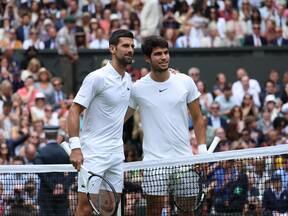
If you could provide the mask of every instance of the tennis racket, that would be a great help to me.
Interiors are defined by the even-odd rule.
[[[179,212],[190,213],[192,214],[198,210],[204,201],[205,195],[204,188],[205,190],[205,182],[203,177],[203,173],[200,166],[190,165],[188,166],[176,167],[174,174],[171,178],[174,178],[170,181],[173,185],[169,187],[171,188],[170,195],[172,196],[173,204],[177,209],[173,211]],[[208,150],[208,153],[213,153],[219,142],[220,138],[215,136]]]
[[[117,209],[118,211],[118,206],[120,201],[118,195],[115,190],[112,184],[106,179],[102,176],[90,171],[82,165],[80,170],[82,179],[83,184],[77,186],[80,187],[86,188],[87,192],[87,197],[93,211],[93,215],[102,216],[111,216],[116,215]],[[67,142],[62,142],[60,145],[66,152],[69,156],[71,154],[71,150]]]
[[[205,196],[204,189],[203,191],[204,186],[204,182],[201,174],[195,169],[190,166],[184,167],[176,167],[175,174],[170,177],[173,178],[169,181],[174,185],[170,186],[171,189],[170,194],[170,198],[172,198],[174,207],[177,207],[173,211],[187,213],[191,212],[192,213],[198,210],[204,200]]]

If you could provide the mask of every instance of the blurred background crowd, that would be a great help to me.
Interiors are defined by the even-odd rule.
[[[288,44],[288,18],[287,1],[283,0],[159,0],[59,0],[3,0],[0,4],[0,48],[25,49],[32,45],[38,49],[55,49],[63,42],[60,37],[68,33],[62,29],[68,26],[69,31],[76,36],[76,43],[78,48],[84,48],[99,49],[108,47],[108,38],[111,32],[117,29],[130,29],[135,35],[136,48],[140,46],[142,38],[154,34],[161,34],[169,42],[169,46],[178,48],[197,47],[220,47],[243,46],[280,46]]]

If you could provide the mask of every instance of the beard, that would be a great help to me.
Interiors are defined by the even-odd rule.
[[[124,56],[120,58],[117,58],[119,63],[124,66],[125,66],[129,65],[133,63],[133,56],[129,57],[131,56]]]

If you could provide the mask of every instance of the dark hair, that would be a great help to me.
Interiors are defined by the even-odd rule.
[[[153,48],[159,47],[162,48],[169,48],[168,42],[163,38],[159,36],[150,36],[146,38],[145,38],[143,42],[141,47],[142,51],[145,56],[150,56],[153,50]]]
[[[111,35],[109,39],[109,45],[117,45],[119,42],[119,38],[123,37],[127,37],[133,39],[134,39],[134,37],[133,33],[127,30],[117,30],[115,31],[111,34]]]

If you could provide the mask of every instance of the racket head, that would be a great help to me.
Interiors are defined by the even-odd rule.
[[[93,210],[93,214],[96,215],[108,215],[110,216],[115,215],[118,209],[119,199],[118,195],[113,186],[109,181],[102,176],[91,172],[89,172],[90,175],[87,181],[87,194],[88,200]]]
[[[173,182],[173,202],[177,209],[177,211],[184,212],[193,212],[197,211],[203,202],[204,200],[205,194],[203,188],[204,190],[204,184],[203,179],[200,173],[191,168],[185,167],[183,171],[183,168],[178,169],[174,178],[175,178]]]

